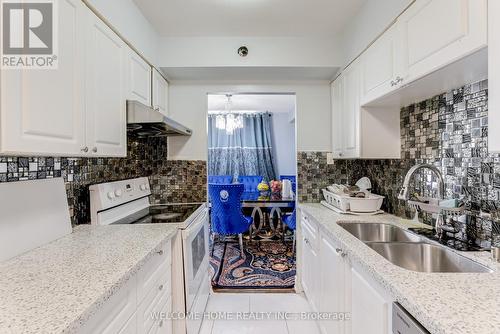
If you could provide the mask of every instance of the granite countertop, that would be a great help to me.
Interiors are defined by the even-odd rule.
[[[410,271],[394,265],[338,225],[337,222],[356,221],[370,223],[385,223],[392,224],[405,228],[413,227],[416,223],[391,215],[385,214],[373,216],[362,216],[342,215],[334,212],[319,204],[305,204],[300,204],[300,208],[314,218],[319,224],[321,229],[338,241],[350,260],[355,262],[361,267],[376,281],[390,293],[393,298],[397,301],[433,334],[500,334],[500,269],[500,265],[490,260],[490,252],[457,252],[463,255],[483,264],[495,271],[491,273],[423,273]]]
[[[177,224],[150,224],[142,225],[93,226],[89,225],[76,227],[71,234],[0,264],[0,333],[62,333],[75,332],[90,316],[94,314],[104,302],[129,280],[153,254],[177,233]]]

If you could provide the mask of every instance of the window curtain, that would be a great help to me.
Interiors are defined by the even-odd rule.
[[[263,176],[266,181],[276,179],[276,175],[275,164],[273,156],[272,129],[271,113],[241,113],[243,114],[232,113],[236,116],[241,115],[243,118],[243,127],[236,129],[231,133],[223,129],[219,129],[216,125],[217,114],[209,114],[208,119],[208,143],[209,147],[208,160],[208,167],[209,175],[231,175],[236,178],[241,175],[256,175]]]

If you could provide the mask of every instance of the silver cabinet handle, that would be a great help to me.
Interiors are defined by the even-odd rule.
[[[156,253],[161,256],[162,255],[164,254],[163,250],[161,250]]]
[[[89,148],[87,147],[85,147],[81,149],[81,151],[87,153],[89,150]]]
[[[163,291],[164,286],[162,283],[159,287],[160,292],[162,289]]]
[[[345,257],[347,255],[342,249],[338,248],[336,248],[336,250],[337,254],[341,256],[341,257]]]
[[[155,108],[154,106],[154,111],[159,112],[160,111],[160,107],[156,106]]]
[[[98,150],[97,147],[94,147],[92,150],[93,153],[97,153]]]

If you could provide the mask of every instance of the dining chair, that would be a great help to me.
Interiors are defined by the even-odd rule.
[[[209,175],[208,178],[208,183],[211,184],[231,184],[233,179],[233,176],[229,175]]]
[[[283,229],[283,236],[285,232],[285,226],[288,226],[293,232],[293,246],[292,250],[296,249],[295,248],[296,240],[296,209],[294,209],[292,213],[281,218],[284,224]]]
[[[244,191],[247,192],[258,192],[257,186],[263,181],[263,176],[252,175],[250,176],[238,176],[237,180],[239,181],[237,182],[244,185]]]
[[[286,180],[290,180],[292,184],[292,190],[295,195],[296,193],[296,176],[294,175],[280,175],[280,181]]]
[[[245,216],[242,212],[241,198],[244,191],[244,184],[209,184],[209,195],[211,203],[211,219],[212,241],[212,256],[213,252],[215,239],[215,234],[224,236],[231,235],[238,235],[240,248],[242,257],[244,255],[242,234],[250,229],[253,221],[253,217]]]

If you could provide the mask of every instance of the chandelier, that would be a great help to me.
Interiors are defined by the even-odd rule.
[[[243,116],[240,114],[236,114],[232,113],[232,99],[231,101],[232,95],[230,94],[226,94],[227,100],[226,107],[224,112],[220,113],[216,116],[216,128],[221,130],[225,130],[229,135],[233,134],[235,130],[243,128]]]

